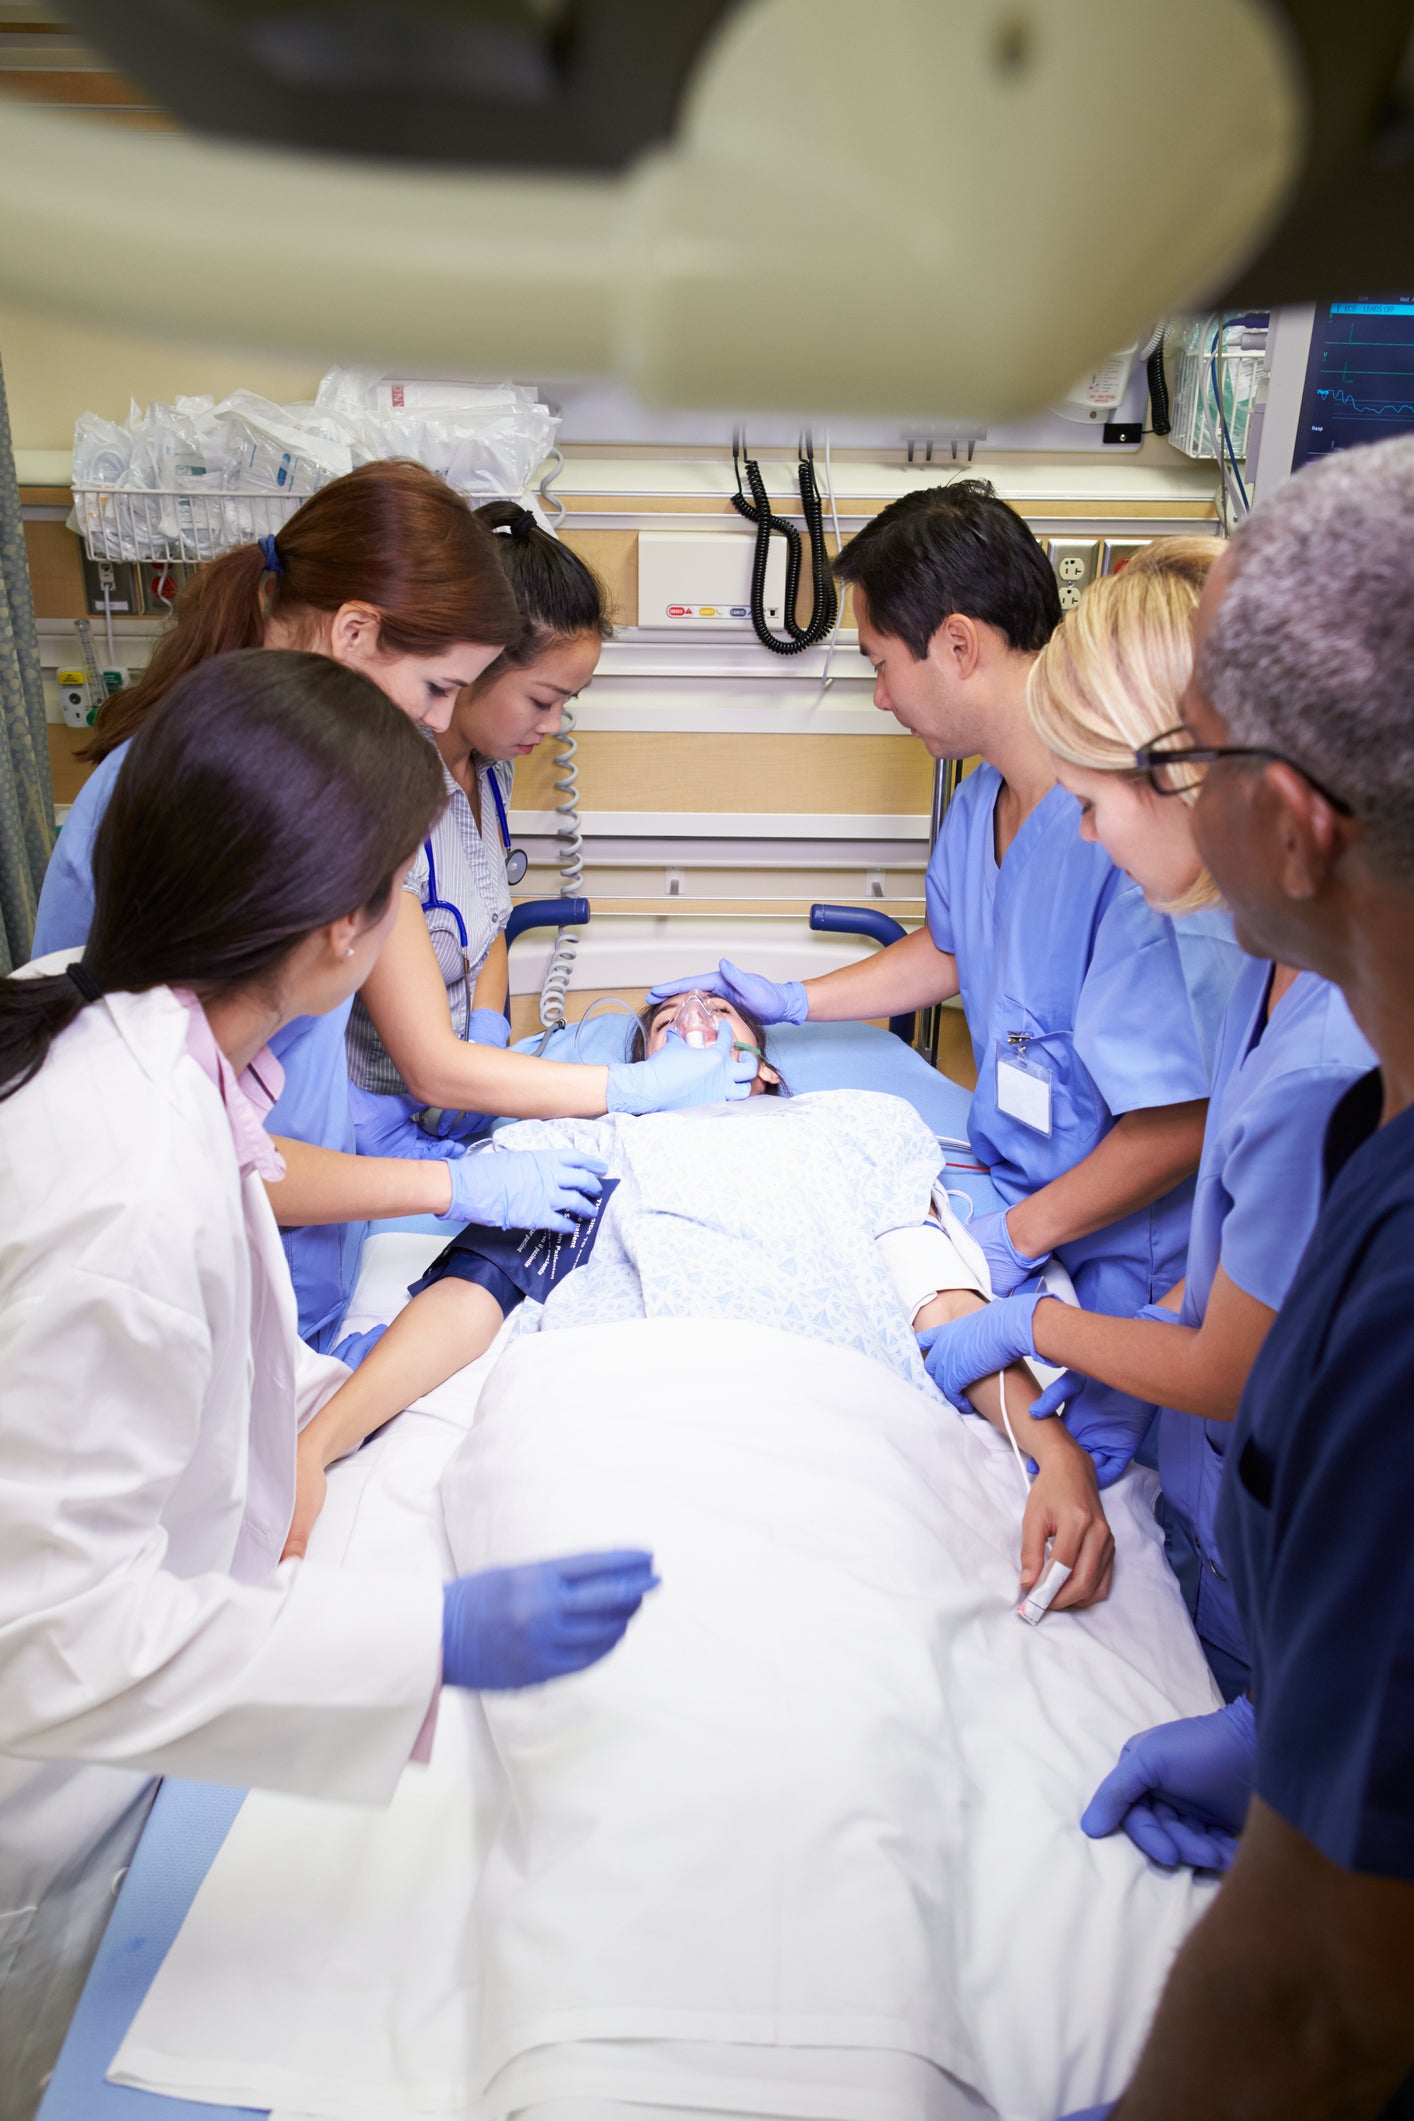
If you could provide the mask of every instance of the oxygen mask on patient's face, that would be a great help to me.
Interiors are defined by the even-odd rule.
[[[678,1009],[669,1027],[677,1032],[688,1046],[698,1049],[704,1049],[716,1041],[720,1019],[719,1011],[713,1008],[708,995],[696,990],[690,990],[681,996]]]

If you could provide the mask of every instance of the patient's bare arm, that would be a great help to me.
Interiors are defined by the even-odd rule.
[[[302,1556],[324,1500],[326,1467],[353,1450],[391,1418],[486,1351],[503,1321],[502,1309],[482,1286],[450,1276],[433,1284],[411,1300],[349,1378],[299,1434],[296,1505],[282,1560]]]
[[[1045,1565],[1047,1539],[1052,1541],[1052,1559],[1069,1564],[1072,1574],[1053,1602],[1051,1611],[1084,1606],[1109,1596],[1115,1545],[1101,1503],[1092,1460],[1056,1417],[1033,1421],[1028,1410],[1039,1393],[1029,1371],[1019,1363],[1005,1370],[1006,1409],[1019,1450],[1039,1466],[1023,1517],[1020,1588],[1023,1595],[1035,1585]],[[986,1299],[971,1290],[940,1291],[920,1309],[913,1321],[915,1332],[956,1320],[982,1307]],[[999,1378],[994,1374],[970,1386],[967,1395],[977,1414],[1004,1432]]]

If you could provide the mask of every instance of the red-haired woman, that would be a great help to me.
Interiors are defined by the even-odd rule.
[[[173,621],[139,679],[107,703],[90,752],[100,763],[71,810],[42,891],[34,954],[83,944],[93,915],[92,847],[129,741],[181,676],[217,654],[249,647],[313,649],[371,678],[398,708],[434,736],[447,730],[456,701],[525,629],[493,532],[447,484],[417,464],[389,460],[362,467],[313,495],[278,532],[201,567],[179,595]],[[475,1191],[484,1159],[445,1160],[459,1149],[408,1125],[397,1155],[356,1156],[344,1040],[349,1004],[324,1017],[298,1019],[277,1036],[286,1087],[267,1123],[285,1158],[286,1177],[270,1188],[297,1294],[301,1335],[321,1353],[334,1347],[354,1283],[367,1221],[428,1212],[459,1221],[493,1221]],[[606,1068],[547,1061],[464,1043],[448,1068],[446,992],[434,969],[420,996],[444,1061],[437,1104],[520,1117],[597,1116],[610,1109],[643,1111],[746,1094],[741,1064],[729,1054],[691,1053],[683,1044],[650,1062]]]

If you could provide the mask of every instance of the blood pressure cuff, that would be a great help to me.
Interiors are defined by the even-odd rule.
[[[542,1304],[562,1279],[589,1259],[608,1202],[620,1181],[606,1178],[594,1214],[569,1233],[516,1229],[501,1231],[470,1224],[458,1233],[409,1291],[411,1297],[447,1277],[456,1278],[484,1287],[506,1315],[527,1296]]]

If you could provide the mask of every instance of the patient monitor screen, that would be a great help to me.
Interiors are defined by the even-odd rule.
[[[1311,458],[1414,429],[1414,296],[1386,300],[1332,302],[1317,307],[1292,464],[1296,472]]]

